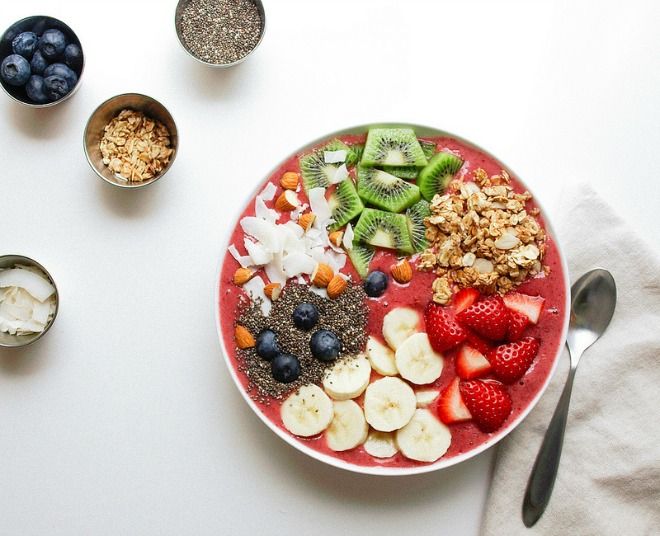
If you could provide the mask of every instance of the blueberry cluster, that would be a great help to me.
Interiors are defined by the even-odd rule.
[[[56,101],[62,98],[72,91],[76,85],[83,65],[83,56],[81,48],[75,43],[70,42],[62,31],[53,28],[45,30],[40,36],[30,31],[20,33],[12,41],[12,53],[3,59],[0,65],[0,77],[7,85],[24,88],[29,100],[37,104],[44,104]]]

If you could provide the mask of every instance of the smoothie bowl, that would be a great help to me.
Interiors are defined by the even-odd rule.
[[[241,394],[265,424],[295,448],[330,465],[362,473],[392,475],[422,473],[454,465],[494,445],[521,422],[542,395],[556,367],[566,335],[569,290],[565,262],[539,204],[512,172],[488,153],[469,142],[442,131],[416,125],[386,124],[357,127],[333,133],[304,147],[278,166],[257,189],[233,226],[220,266],[215,298],[217,326],[227,366]]]

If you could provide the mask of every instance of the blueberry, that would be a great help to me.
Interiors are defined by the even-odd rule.
[[[256,344],[256,353],[262,358],[269,361],[278,355],[280,351],[277,341],[277,335],[272,330],[264,329],[258,334]]]
[[[47,66],[48,68],[48,63],[39,50],[37,50],[32,57],[30,64],[32,74],[43,75],[44,72]]]
[[[61,63],[53,63],[47,67],[44,71],[43,76],[47,77],[55,75],[61,77],[65,79],[70,89],[72,89],[78,83],[78,78],[75,72],[70,68],[66,65]]]
[[[17,54],[12,54],[5,58],[0,65],[0,77],[8,84],[15,86],[23,86],[28,80],[31,74],[30,65],[26,59]]]
[[[386,274],[377,270],[369,273],[364,283],[364,290],[369,297],[380,297],[385,291],[387,289],[388,281]]]
[[[300,375],[300,361],[295,357],[288,354],[279,354],[271,361],[271,372],[274,379],[282,383],[289,383],[295,381]]]
[[[81,68],[83,63],[83,57],[81,48],[75,43],[71,43],[65,47],[64,54],[65,62],[68,66],[78,72]]]
[[[293,320],[295,325],[300,329],[309,330],[319,321],[319,314],[317,308],[313,305],[309,303],[300,303],[293,312]]]
[[[39,42],[39,47],[45,59],[52,61],[60,57],[63,53],[67,44],[65,35],[60,30],[50,29],[44,32]]]
[[[321,329],[314,333],[310,341],[310,349],[314,357],[326,362],[335,360],[339,354],[341,347],[341,342],[335,333],[326,329]]]
[[[55,101],[60,99],[69,93],[69,86],[67,82],[63,77],[57,75],[53,75],[48,77],[44,78],[44,90],[50,101]]]
[[[44,90],[44,80],[42,76],[36,75],[32,75],[29,79],[25,87],[26,92],[29,98],[34,102],[38,104],[44,104],[50,101],[50,99],[46,94]]]
[[[12,42],[12,49],[14,53],[22,56],[29,61],[38,46],[39,41],[37,35],[32,32],[23,32],[15,37]]]

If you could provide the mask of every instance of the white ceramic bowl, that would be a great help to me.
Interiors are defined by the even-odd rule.
[[[449,467],[470,459],[498,443],[520,424],[531,411],[544,393],[556,370],[566,337],[568,327],[570,306],[570,286],[566,261],[553,229],[552,225],[541,203],[535,198],[535,204],[541,209],[546,229],[553,238],[560,258],[564,277],[565,291],[565,312],[560,339],[551,370],[541,388],[525,409],[510,423],[493,434],[490,439],[471,450],[459,455],[445,459],[441,458],[432,464],[406,467],[368,466],[355,465],[313,449],[289,434],[267,418],[245,391],[235,370],[224,342],[218,303],[220,289],[222,265],[235,227],[230,227],[217,271],[218,276],[214,293],[214,304],[217,330],[223,355],[230,374],[239,391],[249,406],[257,415],[276,435],[295,448],[311,457],[335,467],[359,473],[376,475],[399,476],[425,473]],[[474,143],[448,132],[421,125],[404,123],[380,123],[376,124],[361,125],[329,133],[305,145],[291,154],[303,153],[327,139],[342,135],[365,134],[369,128],[379,127],[392,128],[400,127],[413,129],[419,137],[433,137],[440,136],[453,138],[494,158],[510,171],[510,167]],[[263,180],[250,192],[249,203],[263,187]],[[267,178],[271,176],[290,156],[289,156],[268,173]],[[245,209],[243,204],[232,221],[236,222]],[[527,186],[514,172],[517,182]]]

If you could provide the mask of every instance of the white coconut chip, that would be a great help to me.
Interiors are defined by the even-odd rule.
[[[32,296],[36,299],[43,302],[56,292],[52,284],[48,281],[46,277],[40,275],[32,271],[16,267],[18,268],[8,269],[0,271],[0,287],[17,287],[25,289]]]
[[[315,269],[317,262],[310,256],[304,253],[294,252],[283,258],[283,264],[282,262],[283,269],[289,278],[302,274],[311,274]]]
[[[250,256],[242,256],[237,249],[234,244],[228,246],[228,251],[241,266],[241,267],[246,268],[252,265],[252,260]]]
[[[264,290],[265,284],[263,280],[260,276],[255,276],[247,282],[242,287],[248,294],[252,302],[260,302],[260,307],[263,315],[268,316],[271,310],[272,304],[265,294]]]
[[[348,223],[344,231],[342,242],[343,245],[346,250],[352,250],[353,248],[354,232],[351,224]]]
[[[341,163],[346,161],[347,154],[347,150],[338,150],[336,151],[324,151],[324,162],[329,164],[330,163]]]
[[[325,188],[313,188],[309,190],[308,195],[311,210],[316,216],[314,224],[315,228],[323,228],[332,217],[332,211],[330,206],[325,197]]]
[[[32,312],[32,320],[40,324],[45,325],[48,321],[49,317],[54,311],[54,303],[52,303],[53,307],[51,307],[51,302],[35,302]]]
[[[255,200],[255,216],[259,218],[263,219],[271,223],[275,223],[279,219],[280,215],[276,210],[268,208],[265,203],[263,199],[258,195]]]
[[[278,226],[276,224],[268,222],[262,219],[254,217],[243,217],[240,222],[242,228],[245,233],[258,241],[269,251],[273,253],[281,251],[281,244],[278,232]]]
[[[331,184],[337,184],[345,180],[349,175],[348,170],[345,164],[341,164],[336,170],[332,179],[330,180]]]
[[[326,288],[321,288],[313,286],[310,286],[308,290],[312,293],[317,295],[323,298],[328,299],[328,296]]]
[[[267,264],[264,268],[266,274],[270,282],[275,283],[279,283],[283,288],[286,283],[287,279],[287,275],[284,271],[282,267],[282,253],[273,254],[273,260]]]
[[[264,189],[259,195],[264,201],[272,201],[274,198],[277,191],[277,188],[273,183],[269,182]]]
[[[245,237],[244,241],[244,245],[254,265],[259,266],[265,265],[271,261],[273,254],[260,244],[255,243]]]

